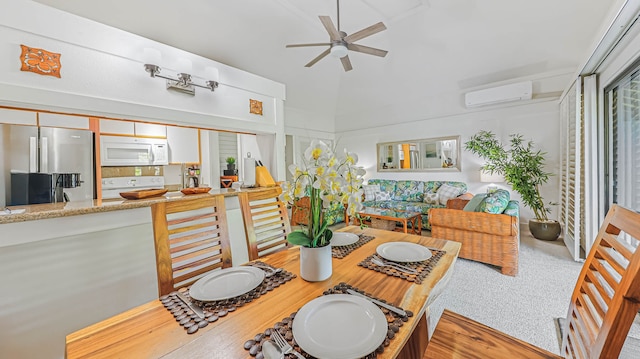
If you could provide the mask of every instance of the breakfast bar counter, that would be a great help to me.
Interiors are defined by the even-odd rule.
[[[249,191],[261,191],[265,189],[259,187],[255,188],[235,189],[213,189],[207,193],[185,195],[180,192],[169,192],[165,195],[134,200],[122,199],[94,200],[41,204],[18,206],[8,206],[8,210],[0,211],[0,224],[28,221],[73,216],[87,214],[148,207],[154,203],[161,201],[173,201],[196,197],[221,194],[226,197],[237,197],[238,193]]]

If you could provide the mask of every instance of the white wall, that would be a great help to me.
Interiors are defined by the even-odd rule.
[[[285,129],[285,134],[313,138],[318,138],[333,139],[335,128],[335,120],[333,117],[329,117],[319,114],[317,114],[294,108],[285,107],[285,116],[286,120]]]
[[[541,188],[546,202],[559,202],[558,186],[559,160],[559,108],[556,101],[528,103],[520,106],[497,108],[472,113],[400,124],[363,128],[358,130],[342,132],[336,134],[338,148],[345,148],[358,154],[359,164],[367,170],[366,179],[377,178],[427,180],[442,180],[461,181],[467,183],[469,191],[473,193],[485,192],[487,184],[480,182],[480,168],[484,161],[464,149],[464,143],[474,134],[481,130],[493,131],[503,142],[509,141],[509,134],[522,134],[526,140],[533,140],[536,146],[547,153],[545,170],[555,174],[546,185]],[[403,140],[461,135],[462,146],[461,161],[462,172],[376,172],[376,143]],[[533,213],[521,205],[521,223],[525,223],[533,217]],[[519,195],[502,183],[502,187],[511,191],[512,198],[519,199]],[[557,211],[553,210],[551,218],[555,218]]]

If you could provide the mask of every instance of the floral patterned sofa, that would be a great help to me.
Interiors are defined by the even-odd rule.
[[[430,224],[428,218],[428,211],[432,208],[445,208],[448,199],[464,196],[470,197],[470,194],[466,194],[467,190],[467,183],[450,181],[429,181],[374,179],[370,179],[364,187],[365,191],[365,199],[362,204],[366,207],[370,207],[417,212],[422,214],[422,225],[423,229],[430,230]]]

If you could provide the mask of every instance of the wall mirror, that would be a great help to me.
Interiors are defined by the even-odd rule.
[[[377,146],[377,168],[378,172],[395,172],[412,171],[416,172],[431,171],[461,171],[460,162],[460,136],[445,137],[378,143]]]

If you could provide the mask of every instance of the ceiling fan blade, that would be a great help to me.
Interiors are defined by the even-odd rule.
[[[316,46],[328,46],[332,44],[330,43],[309,43],[307,44],[294,44],[286,45],[286,48],[305,47]]]
[[[326,56],[330,53],[330,49],[327,49],[311,61],[304,66],[306,67],[310,67]]]
[[[386,30],[386,26],[381,22],[375,24],[354,33],[349,35],[344,38],[345,41],[351,43],[372,35],[384,30]]]
[[[381,57],[385,57],[388,52],[388,51],[370,47],[356,44],[347,44],[347,48],[350,50],[358,52],[377,56]]]
[[[352,66],[349,58],[348,55],[343,57],[342,56],[341,61],[345,72],[352,70]]]
[[[325,28],[329,34],[332,41],[336,41],[341,39],[341,37],[338,31],[334,25],[330,17],[328,16],[319,16],[320,20]]]

